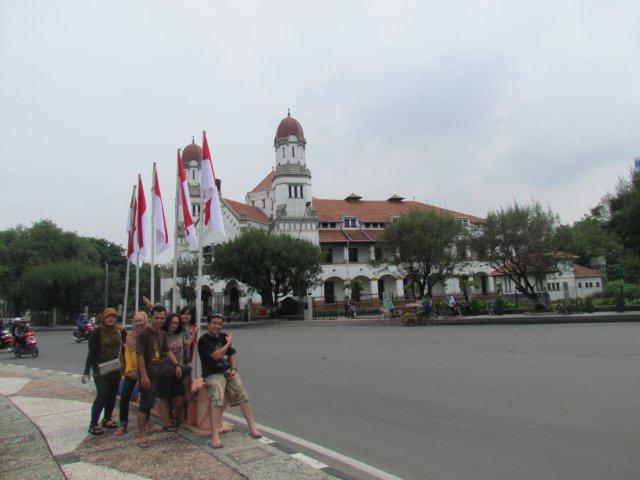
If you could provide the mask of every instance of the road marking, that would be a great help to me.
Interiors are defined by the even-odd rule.
[[[296,454],[291,454],[291,457],[295,458],[303,462],[312,467],[317,469],[321,469],[328,468],[329,466],[310,457],[302,453],[294,453]]]
[[[317,444],[305,440],[277,429],[258,424],[258,428],[263,432],[266,432],[274,436],[279,437],[337,461],[343,463],[377,478],[381,480],[402,480],[401,478],[384,471],[360,461],[339,453]],[[224,416],[233,421],[246,425],[246,421],[242,418],[225,412]]]

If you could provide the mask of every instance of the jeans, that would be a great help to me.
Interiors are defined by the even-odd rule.
[[[102,376],[94,378],[94,382],[97,390],[97,395],[93,403],[91,411],[91,425],[97,425],[103,409],[104,409],[104,415],[103,420],[110,420],[115,406],[116,398],[119,382],[119,376]]]
[[[123,379],[122,390],[120,400],[119,408],[119,412],[120,428],[126,428],[128,423],[128,417],[130,400],[137,381],[129,377],[125,376]]]

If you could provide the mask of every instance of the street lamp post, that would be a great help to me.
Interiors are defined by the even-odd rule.
[[[107,261],[105,261],[105,310],[108,306],[108,293],[109,273],[109,265]]]

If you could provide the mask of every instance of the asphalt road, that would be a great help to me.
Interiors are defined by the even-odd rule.
[[[239,370],[248,389],[259,422],[328,447],[406,479],[563,479],[640,479],[640,418],[638,405],[640,401],[640,324],[621,324],[430,327],[359,326],[294,324],[234,330],[234,344],[238,351]],[[69,332],[38,333],[41,358],[15,360],[6,353],[0,353],[0,360],[80,373],[86,352],[86,343],[75,345]]]

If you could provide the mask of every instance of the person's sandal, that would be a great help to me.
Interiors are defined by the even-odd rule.
[[[127,433],[127,428],[125,427],[119,427],[114,434],[115,436],[120,437],[125,436]]]
[[[163,426],[163,430],[167,432],[176,432],[178,429],[179,428],[173,425]]]
[[[102,423],[102,427],[110,429],[117,428],[117,423],[114,421],[110,419],[108,420],[103,420]]]
[[[104,431],[101,426],[96,424],[97,425],[90,425],[88,431],[91,435],[100,435],[104,433]]]

